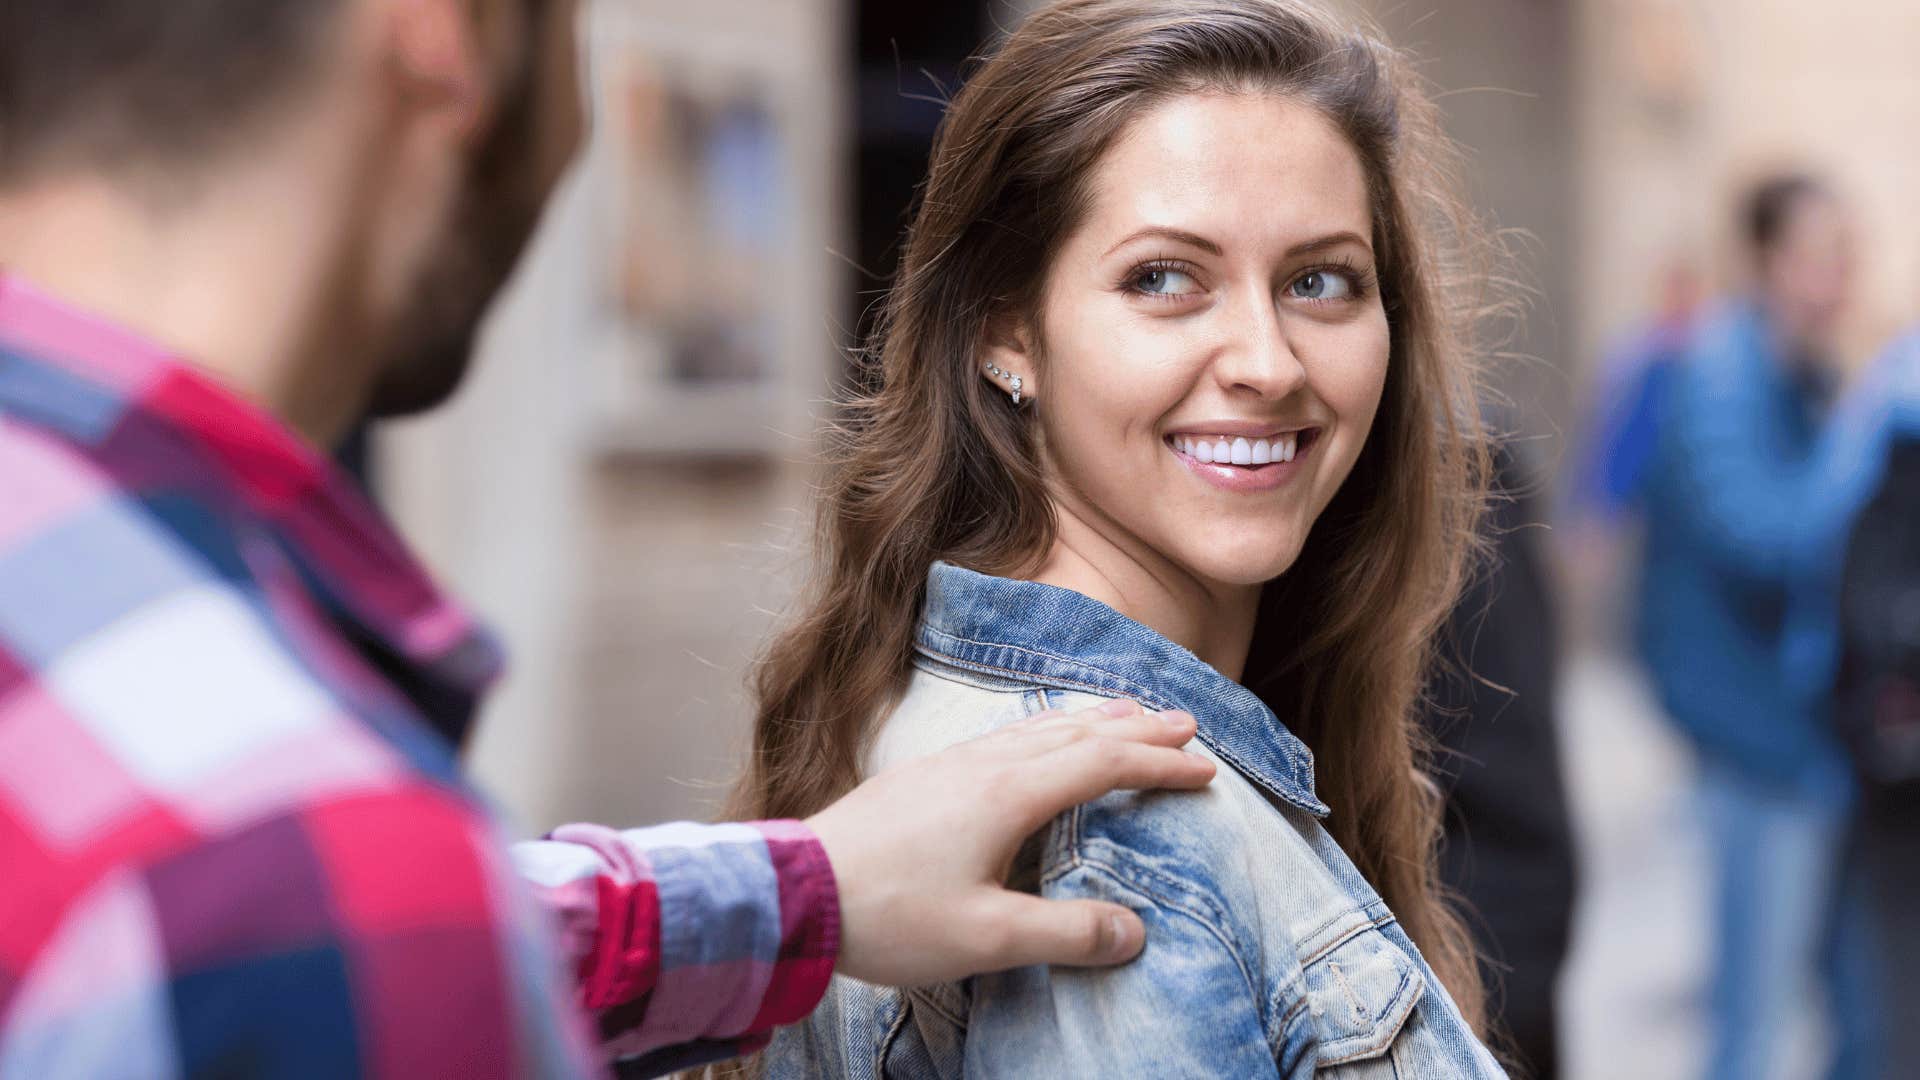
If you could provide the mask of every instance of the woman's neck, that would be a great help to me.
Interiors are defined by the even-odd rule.
[[[1209,586],[1138,541],[1128,537],[1111,522],[1056,501],[1057,532],[1052,548],[1030,580],[1068,589],[1105,604],[1188,649],[1227,678],[1238,681],[1243,673],[1257,616],[1260,586],[1229,587]]]

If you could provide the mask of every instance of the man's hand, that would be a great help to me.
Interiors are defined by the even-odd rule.
[[[1132,701],[1116,701],[1077,714],[1044,713],[966,744],[884,771],[807,821],[825,848],[837,878],[842,916],[842,945],[838,971],[866,981],[905,987],[1031,964],[1107,965],[1129,961],[1144,945],[1144,928],[1137,915],[1118,905],[1087,901],[1049,901],[1007,890],[1003,884],[1016,852],[1026,839],[1059,813],[1115,790],[1204,787],[1215,774],[1212,760],[1179,749],[1195,734],[1194,718],[1184,713],[1148,714]]]

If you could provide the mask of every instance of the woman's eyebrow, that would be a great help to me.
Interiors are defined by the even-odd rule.
[[[1298,244],[1289,249],[1287,253],[1288,258],[1317,253],[1346,244],[1358,245],[1372,255],[1371,244],[1359,234],[1349,231],[1342,231]]]
[[[1223,255],[1223,249],[1216,243],[1200,235],[1175,228],[1160,226],[1149,226],[1133,233],[1114,245],[1101,258],[1107,257],[1127,245],[1144,238],[1155,237],[1174,241],[1192,246],[1215,256]]]
[[[1184,230],[1165,226],[1150,226],[1132,233],[1109,249],[1101,258],[1106,258],[1127,245],[1146,238],[1160,238],[1192,246],[1217,257],[1223,254],[1222,246],[1201,235]],[[1342,231],[1297,244],[1285,253],[1290,258],[1316,253],[1347,244],[1359,246],[1371,254],[1371,244],[1360,234],[1350,231]]]

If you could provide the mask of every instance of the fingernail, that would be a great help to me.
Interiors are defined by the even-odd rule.
[[[1133,930],[1133,921],[1118,914],[1107,916],[1107,943],[1110,950],[1109,954],[1115,961],[1128,959],[1140,949],[1140,943],[1136,940]]]
[[[1163,721],[1170,727],[1183,728],[1193,722],[1193,717],[1188,713],[1180,711],[1171,711],[1158,714]]]
[[[1115,718],[1130,716],[1140,711],[1140,706],[1137,702],[1127,699],[1116,699],[1105,702],[1099,707],[1099,711],[1104,715]]]

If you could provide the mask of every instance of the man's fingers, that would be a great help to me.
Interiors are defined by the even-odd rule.
[[[1036,724],[1031,719],[1020,727],[1006,729],[1019,732],[1017,752],[1026,755],[1045,753],[1084,739],[1096,737],[1125,740],[1160,746],[1180,746],[1191,740],[1197,730],[1194,718],[1188,713],[1176,711],[1157,713],[1144,712],[1136,703],[1117,701],[1096,708],[1052,716]],[[1124,712],[1116,706],[1129,706]]]
[[[1089,802],[1115,790],[1172,789],[1197,789],[1209,783],[1216,772],[1213,759],[1175,748],[1097,737],[1077,741],[1052,752],[1014,765],[1020,776],[1009,785],[1010,789],[1026,792],[1035,801],[1029,808],[1029,817],[1036,825],[1082,803]]]
[[[1137,914],[1117,904],[1083,900],[1050,900],[1007,892],[991,909],[994,930],[987,938],[996,943],[993,953],[983,960],[995,970],[1039,964],[1056,964],[1087,967],[1120,964],[1135,957],[1144,946],[1145,928]]]

